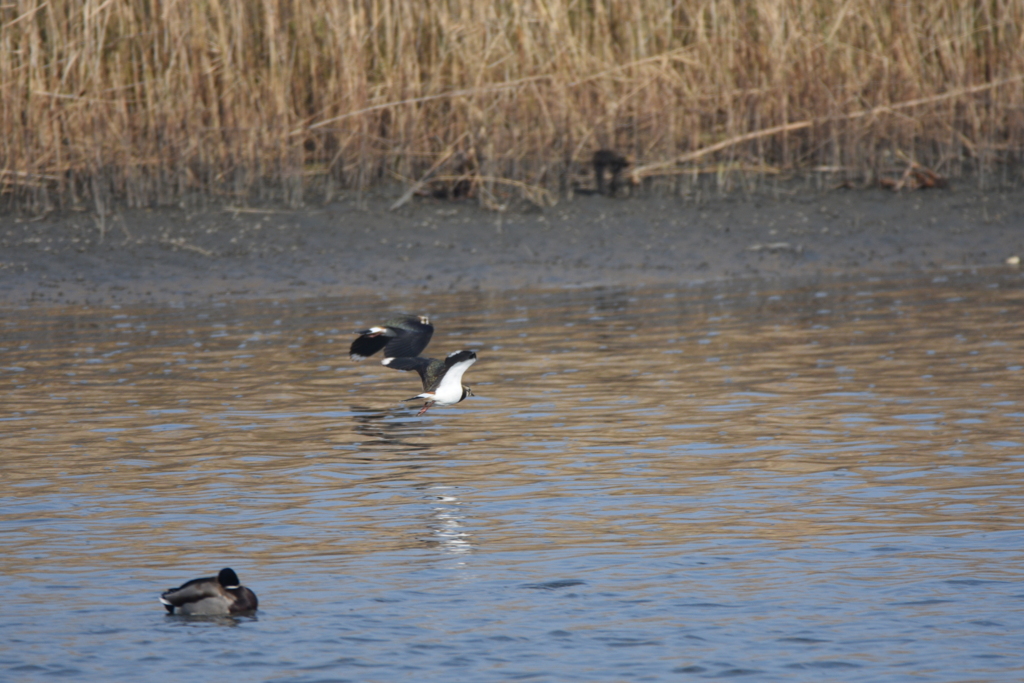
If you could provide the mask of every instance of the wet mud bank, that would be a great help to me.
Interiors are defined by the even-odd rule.
[[[611,198],[584,195],[541,210],[526,205],[497,214],[473,203],[418,198],[395,212],[388,209],[395,197],[383,195],[302,209],[228,207],[198,210],[121,210],[101,221],[89,212],[70,212],[34,218],[15,214],[0,215],[0,306],[153,303],[185,304],[213,299],[335,296],[539,287],[688,284],[742,278],[784,279],[820,276],[851,276],[968,268],[1014,268],[1006,260],[1024,254],[1024,189],[992,192],[958,188],[901,193],[877,190],[794,191],[770,197],[740,196],[697,202],[668,197]]]

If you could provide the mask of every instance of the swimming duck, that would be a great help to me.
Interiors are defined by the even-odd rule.
[[[223,568],[216,577],[199,578],[190,581],[177,588],[173,588],[161,594],[160,601],[170,614],[174,614],[176,607],[182,615],[234,615],[252,612],[258,608],[258,599],[252,590],[240,584],[237,574],[230,568]]]

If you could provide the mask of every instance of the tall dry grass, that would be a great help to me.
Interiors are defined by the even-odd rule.
[[[698,168],[789,172],[822,167],[877,174],[893,159],[914,160],[949,176],[1019,163],[1024,137],[1024,2],[1014,0],[322,0],[7,0],[0,7],[0,188],[7,201],[37,209],[87,203],[102,211],[115,199],[138,205],[173,203],[191,197],[323,199],[343,188],[363,189],[383,181],[415,179],[446,155],[439,173],[471,172],[493,194],[534,186],[561,193],[594,149],[607,146],[632,156],[644,175],[659,176]],[[672,161],[689,153],[687,166]]]

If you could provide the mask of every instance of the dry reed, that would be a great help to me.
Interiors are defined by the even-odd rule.
[[[562,0],[411,2],[407,0],[219,0],[9,0],[0,6],[0,186],[7,203],[37,210],[86,205],[103,215],[116,200],[135,206],[169,204],[197,197],[220,197],[227,201],[328,199],[344,188],[359,190],[398,178],[414,183],[446,153],[441,173],[488,182],[487,194],[533,188],[564,194],[594,148],[609,147],[632,156],[645,175],[712,169],[799,172],[821,167],[871,178],[902,157],[950,176],[1016,167],[1024,147],[1024,4],[1019,0]]]

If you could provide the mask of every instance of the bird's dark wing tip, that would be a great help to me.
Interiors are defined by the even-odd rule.
[[[380,335],[364,336],[359,337],[353,341],[350,347],[350,358],[358,361],[373,355],[385,347],[388,341],[386,337]]]

